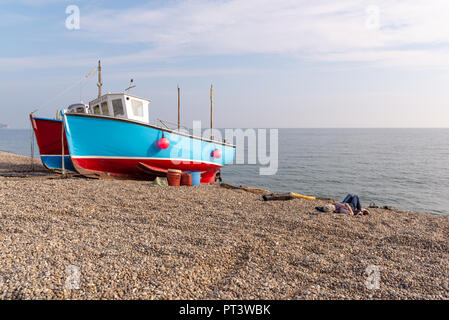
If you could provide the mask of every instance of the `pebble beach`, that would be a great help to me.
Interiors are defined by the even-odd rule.
[[[85,179],[78,176],[63,178],[46,170],[37,159],[0,152],[0,299],[449,299],[449,216],[375,208],[366,217],[317,212],[314,207],[326,205],[329,201],[300,199],[263,202],[260,194],[208,185],[197,187],[158,187],[147,181]]]

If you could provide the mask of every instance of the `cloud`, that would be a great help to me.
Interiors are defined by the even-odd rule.
[[[310,58],[317,61],[334,62],[359,63],[364,63],[372,66],[391,67],[412,67],[419,69],[449,67],[449,52],[440,50],[378,50],[380,51],[371,50],[369,51],[357,51],[337,53],[330,53],[311,56]]]
[[[105,43],[123,47],[124,53],[134,46],[148,48],[129,54],[103,56],[105,63],[112,65],[132,64],[137,62],[162,61],[170,58],[187,56],[273,54],[313,61],[340,62],[352,62],[372,66],[434,68],[449,67],[449,25],[446,20],[449,10],[449,0],[433,0],[431,4],[421,0],[398,1],[394,0],[313,0],[276,0],[232,0],[222,1],[200,0],[166,2],[162,7],[156,7],[150,3],[125,9],[115,10],[81,6],[81,30],[73,34],[84,41],[90,40],[92,44]],[[49,65],[91,65],[96,56],[73,57],[68,53],[66,57],[44,57],[37,67]],[[22,63],[26,66],[35,67],[34,62],[38,57],[19,58],[0,58],[0,66]],[[54,0],[39,0],[44,3]],[[87,52],[93,48],[86,47]]]
[[[81,1],[82,0],[2,0],[7,3],[9,3],[8,2],[17,4],[21,4],[23,5],[36,7],[37,6],[42,6],[65,3],[69,3],[69,2],[73,3],[77,3]]]
[[[121,72],[110,74],[109,77],[111,79],[123,79],[130,76],[141,79],[147,78],[162,77],[168,77],[166,78],[174,77],[178,78],[183,77],[203,77],[213,75],[243,75],[256,74],[260,73],[260,70],[253,69],[249,68],[227,68],[189,69],[178,69],[162,69],[151,71],[135,71]]]
[[[353,0],[332,1],[328,0],[307,1],[273,0],[218,1],[189,0],[174,3],[170,6],[159,8],[139,7],[122,10],[98,10],[82,16],[84,35],[99,41],[121,44],[139,43],[151,45],[155,50],[138,53],[139,57],[145,59],[146,53],[163,52],[169,56],[184,55],[205,55],[222,54],[229,55],[252,54],[277,54],[295,56],[303,58],[329,61],[380,62],[385,65],[426,66],[448,66],[448,49],[432,49],[434,45],[449,45],[449,26],[446,21],[449,10],[449,2],[445,0],[433,0],[432,4],[419,0],[398,1],[394,0],[373,1]],[[369,22],[378,20],[380,28],[371,28]]]
[[[14,70],[18,68],[25,69],[44,69],[58,67],[67,67],[88,66],[92,66],[97,59],[94,57],[78,57],[59,55],[61,56],[46,56],[42,57],[40,56],[18,57],[0,57],[0,67],[3,71],[10,70]]]

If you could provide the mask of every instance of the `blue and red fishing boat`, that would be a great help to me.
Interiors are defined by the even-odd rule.
[[[123,178],[147,178],[151,176],[165,176],[170,168],[184,171],[201,172],[201,183],[214,182],[216,172],[224,165],[233,162],[235,155],[235,146],[224,142],[192,135],[180,130],[179,106],[179,87],[178,91],[178,131],[156,125],[150,124],[149,109],[150,100],[142,98],[129,94],[129,89],[133,88],[132,82],[126,93],[110,94],[101,95],[101,65],[99,61],[98,70],[98,84],[99,91],[98,98],[90,102],[86,113],[66,111],[62,115],[69,152],[73,167],[78,173],[88,176],[93,176]],[[212,126],[212,87],[211,89],[211,128]]]
[[[76,171],[87,176],[104,176],[120,178],[145,178],[149,176],[165,175],[169,169],[177,169],[183,171],[200,171],[202,183],[214,182],[215,173],[224,165],[233,162],[235,155],[235,146],[224,142],[194,136],[187,133],[150,124],[149,119],[149,100],[130,95],[125,93],[103,95],[89,103],[89,114],[66,112],[62,115],[71,159]]]

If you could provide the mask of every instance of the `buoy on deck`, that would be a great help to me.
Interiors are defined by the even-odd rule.
[[[170,145],[170,140],[164,137],[158,140],[158,145],[160,149],[167,149]]]

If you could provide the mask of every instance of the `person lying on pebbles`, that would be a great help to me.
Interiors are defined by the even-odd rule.
[[[345,198],[341,203],[328,204],[323,207],[316,207],[317,211],[325,212],[342,213],[352,215],[361,215],[359,214],[366,215],[370,212],[366,209],[362,209],[362,207],[358,196],[354,195],[348,194]]]

